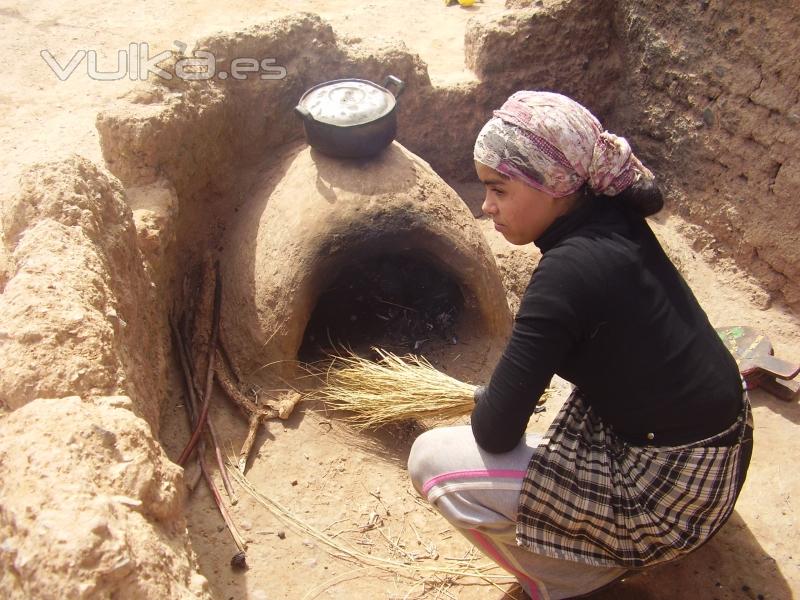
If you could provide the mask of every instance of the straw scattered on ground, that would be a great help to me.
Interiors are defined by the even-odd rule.
[[[469,578],[493,587],[506,594],[505,590],[497,582],[506,583],[514,579],[508,574],[503,572],[494,564],[478,565],[474,564],[474,557],[459,559],[448,558],[448,562],[437,564],[436,560],[427,556],[414,555],[404,552],[400,554],[400,558],[387,558],[368,554],[353,547],[339,537],[321,531],[299,518],[278,502],[262,493],[237,468],[231,468],[231,474],[234,480],[259,504],[288,526],[321,542],[332,556],[352,562],[356,565],[355,570],[337,576],[310,591],[306,598],[312,598],[325,589],[347,579],[357,572],[367,572],[372,569],[381,571],[412,580],[419,584],[444,590],[463,578]],[[236,466],[236,458],[228,458],[232,467]],[[389,543],[393,550],[397,550],[396,544]]]

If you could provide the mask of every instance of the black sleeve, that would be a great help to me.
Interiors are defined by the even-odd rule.
[[[486,386],[480,385],[474,390],[473,398],[475,405],[485,396],[486,392]]]
[[[522,299],[508,344],[494,371],[488,386],[477,395],[471,421],[473,433],[479,446],[488,452],[499,453],[510,451],[518,444],[524,433],[529,419],[538,401],[565,357],[580,339],[590,321],[592,290],[588,289],[579,261],[567,254],[559,252],[561,248],[553,250],[543,257],[535,271]]]

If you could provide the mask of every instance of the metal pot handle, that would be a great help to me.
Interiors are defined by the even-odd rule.
[[[399,98],[405,87],[405,83],[401,80],[393,75],[388,75],[385,79],[383,83],[383,87],[388,89],[390,84],[392,84],[396,87],[396,91],[393,94],[395,99]]]
[[[305,107],[301,105],[297,105],[293,110],[305,121],[311,122],[315,121],[313,116]]]

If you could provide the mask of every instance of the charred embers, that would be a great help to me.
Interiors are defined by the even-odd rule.
[[[347,265],[340,272],[332,284],[320,293],[315,309],[307,325],[299,355],[299,359],[309,361],[344,348],[360,351],[376,346],[400,352],[420,352],[427,342],[457,343],[457,324],[464,305],[464,299],[458,284],[449,276],[425,260],[422,256],[406,254],[385,254]]]

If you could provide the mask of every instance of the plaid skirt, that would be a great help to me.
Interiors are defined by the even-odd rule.
[[[530,461],[520,495],[517,528],[517,543],[538,554],[600,566],[643,567],[673,559],[696,548],[712,536],[730,515],[742,483],[741,466],[746,469],[750,448],[743,452],[746,427],[752,424],[747,396],[743,396],[743,409],[737,422],[726,431],[702,441],[672,447],[632,446],[619,439],[601,420],[576,389],[566,402]],[[733,434],[737,440],[733,445],[719,446],[714,443]]]

